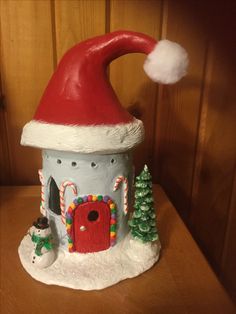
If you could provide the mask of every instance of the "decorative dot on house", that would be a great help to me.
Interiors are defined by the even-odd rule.
[[[41,184],[41,200],[40,211],[42,215],[31,227],[19,246],[19,255],[23,266],[30,275],[39,281],[83,290],[101,289],[114,284],[124,279],[136,276],[150,268],[159,258],[160,247],[152,191],[151,177],[147,165],[135,181],[135,203],[132,205],[132,195],[134,176],[132,161],[132,151],[144,138],[143,122],[135,118],[122,107],[107,77],[107,67],[114,59],[129,53],[143,53],[148,55],[144,65],[144,71],[154,82],[173,84],[185,75],[188,62],[187,52],[176,43],[165,40],[158,41],[144,34],[127,31],[118,31],[86,40],[71,48],[63,57],[47,86],[32,120],[24,126],[21,141],[22,145],[37,147],[43,150],[42,169],[38,171]]]

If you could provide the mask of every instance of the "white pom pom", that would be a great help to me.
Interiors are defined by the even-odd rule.
[[[186,51],[179,44],[172,42],[168,40],[160,40],[157,44],[152,52],[148,55],[143,67],[145,72],[153,81],[166,84],[171,84],[175,83],[181,79],[187,72],[188,60],[188,56]]]

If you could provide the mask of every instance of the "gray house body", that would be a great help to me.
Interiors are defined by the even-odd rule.
[[[128,233],[128,226],[127,222],[129,213],[126,214],[124,209],[125,189],[125,182],[120,182],[119,187],[114,191],[114,187],[119,177],[126,178],[128,183],[128,208],[130,208],[132,188],[131,190],[134,175],[133,170],[131,153],[108,154],[104,155],[94,154],[83,154],[70,152],[51,150],[43,150],[43,164],[42,171],[44,187],[43,186],[45,214],[49,219],[55,241],[61,247],[68,250],[68,237],[66,227],[66,223],[63,223],[61,209],[60,188],[64,181],[73,183],[76,188],[77,196],[70,187],[66,188],[64,194],[65,212],[76,198],[91,195],[109,196],[116,206],[116,242],[118,242]],[[88,227],[80,226],[81,231],[89,232],[89,225],[94,224],[94,218],[91,222],[89,219],[83,223]],[[99,223],[99,216],[97,219],[96,223]],[[93,214],[97,211],[93,209]],[[82,230],[83,227],[88,229]]]

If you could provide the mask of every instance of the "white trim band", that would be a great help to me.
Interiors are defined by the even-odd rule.
[[[93,125],[87,126],[67,125],[51,124],[34,120],[31,121],[24,126],[21,139],[21,144],[25,146],[30,146],[47,149],[85,153],[116,153],[126,151],[131,149],[138,145],[144,138],[144,129],[142,121],[134,118],[133,122],[125,124],[107,125]]]

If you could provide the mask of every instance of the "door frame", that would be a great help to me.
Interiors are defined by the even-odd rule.
[[[87,195],[83,196],[78,197],[71,203],[66,212],[66,228],[68,239],[68,251],[71,253],[76,252],[78,253],[75,249],[74,243],[73,226],[74,219],[75,209],[79,210],[79,206],[84,203],[94,202],[99,201],[97,202],[102,202],[108,205],[110,209],[111,214],[110,223],[110,246],[114,246],[116,243],[116,238],[117,234],[116,230],[117,224],[117,208],[115,203],[109,196],[95,195]]]

